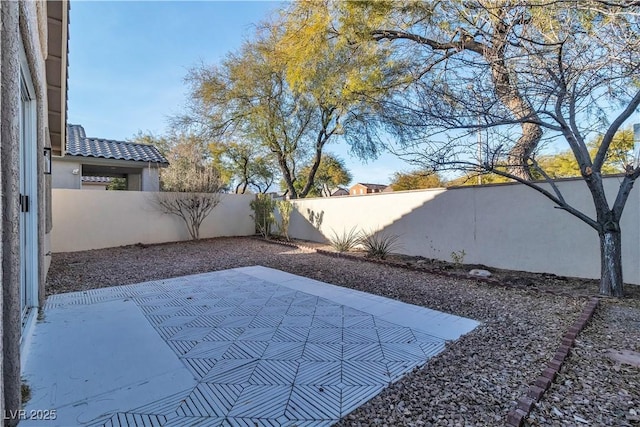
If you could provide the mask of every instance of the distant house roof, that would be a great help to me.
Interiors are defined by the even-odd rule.
[[[376,184],[366,183],[358,183],[355,185],[359,185],[358,184],[371,189],[383,190],[387,188],[387,185]]]
[[[98,138],[87,138],[82,126],[69,124],[67,127],[67,138],[66,153],[73,156],[92,157],[99,158],[123,160],[149,162],[166,164],[170,163],[162,155],[155,146],[121,141],[110,140]]]
[[[332,197],[337,196],[342,196],[349,195],[349,191],[347,189],[340,187],[336,189],[331,193],[331,195]]]

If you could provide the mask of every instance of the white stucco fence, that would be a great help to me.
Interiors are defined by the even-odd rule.
[[[189,240],[189,235],[183,221],[178,217],[161,213],[153,206],[153,192],[123,191],[95,191],[64,189],[53,189],[53,226],[51,240],[52,252],[66,252],[105,248],[140,243],[149,244]],[[254,234],[254,223],[250,216],[251,211],[249,205],[253,199],[253,195],[230,195],[224,194],[221,202],[204,221],[200,230],[200,238],[206,238],[224,236],[241,236]]]
[[[341,233],[355,227],[362,230],[382,230],[400,236],[400,252],[448,261],[452,260],[451,253],[465,250],[464,263],[488,265],[492,267],[597,279],[600,273],[599,239],[596,231],[566,212],[555,208],[551,201],[535,191],[520,184],[491,186],[439,189],[332,198],[296,200],[289,233],[292,237],[323,242],[334,231]],[[626,205],[622,220],[623,240],[623,271],[625,282],[640,284],[640,201],[638,188],[634,188]],[[578,209],[591,214],[593,202],[582,180],[558,181],[566,200]],[[621,178],[613,177],[605,180],[610,199],[614,199]],[[316,214],[322,213],[323,219],[319,229],[311,225],[308,214],[312,211]]]
[[[401,236],[399,252],[450,261],[452,252],[465,251],[463,263],[480,264],[492,267],[598,279],[600,272],[599,240],[596,231],[566,212],[555,208],[549,200],[535,191],[519,184],[385,193],[371,195],[295,200],[289,232],[291,237],[315,241],[327,241],[334,231],[341,233],[354,227],[366,231],[381,230]],[[53,211],[52,252],[63,252],[103,248],[140,243],[158,243],[187,240],[189,236],[182,221],[176,217],[159,213],[152,205],[152,193],[125,191],[97,191],[53,189]],[[202,225],[201,237],[254,235],[250,205],[253,195],[224,195],[223,201]],[[623,243],[623,272],[626,283],[640,284],[640,204],[639,189],[633,188],[622,217]],[[592,201],[584,183],[578,179],[557,182],[567,201],[580,210],[592,214]],[[621,178],[613,177],[604,180],[610,199],[614,198]],[[320,227],[308,221],[311,213],[323,215]]]

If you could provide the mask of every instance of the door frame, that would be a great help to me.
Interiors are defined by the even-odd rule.
[[[36,93],[22,40],[20,40],[19,95],[20,106],[19,111],[19,170],[19,181],[20,194],[28,196],[27,205],[28,210],[24,213],[21,206],[19,216],[20,240],[20,286],[21,318],[23,337],[27,326],[38,306],[39,274],[38,245],[38,178],[37,103]]]

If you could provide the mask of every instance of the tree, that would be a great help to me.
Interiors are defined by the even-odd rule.
[[[479,2],[471,3],[461,0],[445,2],[408,1],[353,2],[320,2],[324,7],[313,6],[314,2],[306,2],[309,13],[322,16],[324,9],[333,13],[328,31],[336,36],[346,40],[359,64],[379,63],[381,53],[391,52],[391,59],[383,59],[385,65],[393,64],[396,85],[403,89],[412,82],[414,86],[419,85],[422,93],[413,92],[409,95],[413,108],[426,109],[430,112],[430,119],[448,123],[451,110],[467,97],[479,97],[483,92],[467,83],[480,78],[484,90],[492,90],[495,99],[509,114],[512,123],[519,123],[521,131],[516,143],[510,146],[508,167],[511,174],[527,179],[530,175],[526,160],[534,151],[542,137],[542,129],[535,119],[536,112],[530,104],[527,95],[519,90],[511,50],[514,39],[525,26],[525,20],[515,7],[508,8],[495,6],[496,2]],[[409,139],[414,136],[407,126],[413,124],[415,114],[400,114],[395,100],[380,105],[377,109],[386,109],[387,128],[393,128],[396,135]],[[446,99],[443,105],[430,102],[428,106],[424,105],[426,98]],[[458,97],[462,80],[465,84],[464,98]],[[359,79],[368,89],[367,77]],[[480,116],[477,110],[473,117]]]
[[[221,201],[221,183],[218,171],[208,162],[200,140],[192,136],[181,136],[179,141],[174,144],[166,155],[171,165],[161,171],[161,192],[154,194],[154,201],[157,207],[161,212],[179,217],[185,224],[192,240],[199,240],[201,224],[206,218]]]
[[[293,5],[275,21],[262,24],[252,41],[245,43],[238,53],[232,54],[218,67],[202,66],[191,70],[188,80],[191,86],[191,112],[178,121],[222,139],[248,140],[265,147],[276,162],[290,198],[304,197],[314,188],[315,175],[319,167],[325,145],[336,139],[347,140],[355,154],[362,158],[376,157],[383,144],[375,144],[371,138],[361,138],[377,123],[368,119],[375,112],[367,99],[387,93],[390,71],[395,69],[391,64],[383,69],[367,55],[367,63],[352,64],[352,50],[342,41],[326,36],[325,28],[330,24],[327,13],[314,14],[307,11],[306,6],[314,7],[315,1]],[[295,184],[299,176],[298,165],[308,165],[302,186]],[[372,58],[382,60],[383,54],[371,54]]]
[[[352,179],[352,175],[348,170],[343,160],[338,157],[328,153],[323,154],[319,165],[315,174],[314,184],[306,195],[314,197],[327,197],[331,196],[332,190],[341,185],[348,185]],[[306,185],[306,178],[309,174],[309,170],[313,165],[307,165],[300,170],[300,176],[296,181],[296,185],[302,188]]]
[[[628,128],[617,132],[613,138],[601,171],[604,174],[617,174],[625,172],[625,165],[631,164],[633,160],[634,136],[632,128]],[[541,168],[552,178],[580,177],[580,169],[577,161],[571,150],[566,150],[553,155],[544,155],[537,157],[537,161]],[[591,140],[587,145],[591,158],[595,157],[604,137],[600,136]],[[544,179],[540,174],[534,172],[533,176],[537,179]]]
[[[290,196],[294,198],[305,196],[313,184],[315,169],[311,169],[307,178],[308,185],[298,192],[294,184],[297,174],[297,165],[305,163],[310,156],[313,163],[319,162],[324,146],[337,129],[331,112],[292,91],[286,80],[284,66],[279,59],[277,48],[281,35],[276,27],[265,25],[253,41],[245,43],[238,53],[229,55],[219,67],[200,66],[191,70],[188,78],[191,88],[191,98],[190,113],[179,121],[218,140],[231,139],[250,141],[266,148],[277,164]]]
[[[171,148],[172,142],[172,138],[167,136],[158,136],[149,131],[144,132],[140,129],[132,138],[128,139],[128,141],[139,144],[152,145],[156,147],[165,158]]]
[[[412,77],[405,90],[379,104],[386,130],[395,134],[402,143],[403,153],[417,164],[431,168],[463,170],[472,173],[490,172],[519,182],[540,192],[556,205],[592,227],[599,234],[601,255],[600,294],[623,296],[620,218],[629,195],[640,172],[639,164],[627,162],[615,199],[609,202],[602,180],[606,158],[612,158],[614,137],[640,105],[640,72],[638,58],[640,54],[640,7],[636,2],[587,0],[580,2],[562,0],[543,4],[531,2],[502,3],[489,1],[336,3],[336,33],[356,35],[352,42],[355,49],[370,49],[372,44],[382,43],[385,49],[393,47],[392,57],[407,65]],[[574,158],[593,200],[595,218],[570,205],[535,156],[542,137],[546,138],[565,141]],[[481,156],[477,156],[477,144],[471,134],[482,129],[488,134],[481,146]],[[586,139],[595,134],[600,137],[597,150],[590,152]],[[532,171],[544,178],[546,185],[530,181]]]
[[[277,167],[274,163],[272,157],[260,145],[247,142],[239,142],[232,141],[224,143],[213,143],[209,145],[214,164],[221,173],[224,182],[228,182],[235,193],[244,195],[250,189],[257,193],[266,193],[274,182],[277,172]]]
[[[407,172],[406,173],[398,172],[394,173],[392,181],[390,185],[394,191],[400,191],[433,188],[444,187],[444,183],[436,173],[425,171],[415,170],[417,171]]]

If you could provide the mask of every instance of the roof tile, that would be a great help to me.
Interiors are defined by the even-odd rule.
[[[150,162],[168,164],[169,162],[162,155],[156,147],[151,145],[141,144],[97,138],[87,138],[84,130],[82,126],[69,124],[67,127],[67,146],[66,151],[68,155],[76,156],[123,160]]]

